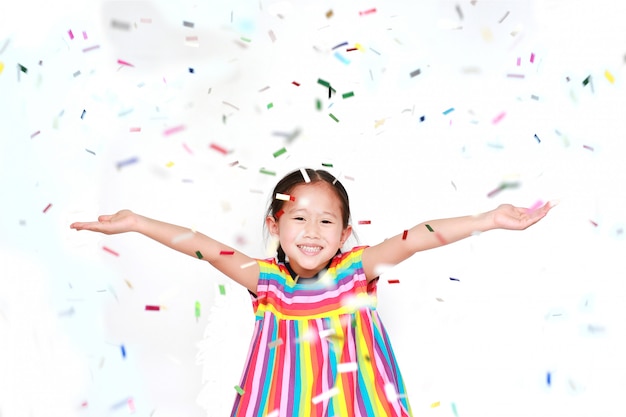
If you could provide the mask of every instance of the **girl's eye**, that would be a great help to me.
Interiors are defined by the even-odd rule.
[[[332,224],[332,221],[328,220],[323,220],[322,223],[327,224]]]
[[[294,220],[301,221],[305,220],[304,219],[303,217],[295,217]]]

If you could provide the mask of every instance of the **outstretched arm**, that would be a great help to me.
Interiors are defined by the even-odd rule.
[[[229,277],[256,294],[259,271],[259,267],[254,259],[201,233],[179,226],[163,222],[140,215],[128,210],[122,210],[115,214],[98,216],[98,222],[73,222],[70,227],[77,230],[86,230],[110,234],[116,234],[128,232],[137,232],[180,252],[184,253],[195,258],[207,261],[216,268]]]
[[[366,248],[363,253],[362,260],[365,273],[368,280],[376,278],[379,274],[378,267],[395,265],[405,260],[417,252],[434,248],[458,241],[470,236],[475,232],[482,232],[494,229],[524,230],[542,219],[555,204],[549,202],[533,211],[508,204],[503,204],[491,211],[476,215],[434,220],[421,223],[402,233],[386,240],[377,245]]]

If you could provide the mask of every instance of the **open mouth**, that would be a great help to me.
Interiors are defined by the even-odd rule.
[[[309,245],[297,245],[300,250],[306,254],[314,255],[318,253],[323,249],[321,246]]]

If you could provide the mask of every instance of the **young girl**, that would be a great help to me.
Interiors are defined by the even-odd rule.
[[[552,206],[549,202],[534,211],[505,204],[483,214],[437,220],[421,223],[374,246],[360,246],[341,253],[342,247],[352,232],[348,195],[340,182],[325,170],[299,169],[285,176],[275,187],[265,221],[270,234],[279,240],[276,259],[254,259],[203,234],[178,226],[161,222],[124,210],[112,215],[100,215],[97,222],[73,223],[70,228],[113,234],[128,232],[137,232],[195,258],[201,258],[250,291],[256,318],[255,327],[247,359],[237,392],[231,416],[278,417],[321,416],[412,416],[402,377],[387,334],[376,309],[376,287],[380,268],[398,264],[417,252],[457,241],[472,234],[498,228],[522,230],[542,219]]]

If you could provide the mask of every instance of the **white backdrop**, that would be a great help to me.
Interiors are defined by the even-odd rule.
[[[285,173],[300,166],[328,167],[349,189],[357,238],[348,243],[374,244],[423,220],[487,211],[504,202],[530,207],[539,201],[561,200],[545,220],[524,232],[493,231],[416,256],[381,276],[379,308],[392,339],[416,416],[622,416],[626,381],[626,350],[625,185],[625,3],[618,1],[406,1],[364,2],[246,1],[28,1],[1,4],[0,15],[0,416],[228,416],[248,347],[254,318],[247,292],[204,263],[173,252],[138,235],[105,236],[69,230],[69,224],[127,208],[152,217],[194,228],[258,257],[266,257],[263,216],[272,186]],[[504,182],[518,185],[492,194]],[[160,305],[161,311],[145,311],[145,305]]]

